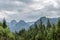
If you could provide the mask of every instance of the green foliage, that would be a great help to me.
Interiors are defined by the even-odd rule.
[[[0,40],[60,40],[60,20],[57,21],[59,22],[55,25],[56,24],[51,24],[48,18],[47,24],[47,28],[43,23],[41,19],[40,22],[39,27],[38,24],[34,23],[34,24],[33,28],[32,25],[29,30],[27,30],[23,29],[18,32],[20,33],[15,32],[15,33],[10,32],[10,31],[7,25],[6,24],[5,20],[2,25],[2,23],[0,23]],[[4,25],[5,25],[5,26],[4,27]],[[6,26],[7,26],[7,27],[6,28]]]
[[[60,29],[57,25],[53,24],[50,23],[49,18],[47,22],[47,26],[46,28],[42,21],[41,19],[40,22],[39,26],[38,27],[36,23],[35,22],[34,27],[30,27],[30,29],[28,31],[24,30],[24,32],[20,35],[19,36],[23,38],[23,40],[60,40]],[[58,21],[58,25],[60,25],[59,19]],[[22,37],[21,35],[24,35],[22,34],[26,35]],[[20,32],[18,33],[20,34]],[[22,31],[22,30],[21,29],[21,31]]]
[[[3,26],[1,27],[6,28],[7,26],[6,21],[4,17],[3,22]]]
[[[10,32],[10,31],[6,24],[6,23],[5,19],[2,24],[0,21],[0,40],[15,40],[15,36],[14,33]]]
[[[48,18],[47,23],[47,29],[50,29],[51,28],[51,24]]]
[[[11,32],[10,31],[8,27],[5,29],[1,26],[0,27],[0,40],[4,40],[7,39],[5,40],[10,39],[8,40],[12,39],[10,38],[15,39],[14,37],[15,37],[13,33]]]
[[[60,18],[58,21],[58,26],[60,29]]]
[[[2,23],[0,21],[0,26],[2,26]]]

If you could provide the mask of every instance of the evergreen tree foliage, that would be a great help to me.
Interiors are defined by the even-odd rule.
[[[43,28],[42,18],[40,21],[40,25],[39,25],[41,33]]]
[[[6,28],[7,26],[5,18],[3,20],[3,28]]]
[[[2,23],[0,21],[0,26],[2,26]]]
[[[38,27],[36,23],[34,23],[34,24],[35,29],[39,28]]]
[[[50,29],[51,28],[51,24],[48,18],[47,23],[47,29]]]
[[[58,26],[60,29],[60,19],[58,19]]]
[[[18,32],[12,33],[9,29],[6,23],[6,20],[4,18],[3,23],[0,23],[0,40],[60,40],[60,19],[59,19],[57,24],[51,24],[48,18],[47,23],[47,28],[45,25],[42,21],[42,19],[40,20],[40,24],[38,25],[35,21],[34,26],[31,26],[29,30],[27,30],[23,29]]]
[[[59,18],[58,23],[57,33],[56,37],[57,35],[57,40],[60,40],[60,20]]]

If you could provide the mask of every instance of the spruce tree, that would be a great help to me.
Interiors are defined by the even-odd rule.
[[[38,29],[36,22],[34,24],[35,29]]]
[[[43,23],[43,30],[45,30],[45,25]]]
[[[51,24],[48,18],[47,23],[47,29],[50,29],[51,28]]]
[[[40,19],[40,23],[39,28],[40,26],[40,31],[42,31],[43,26],[42,19]]]
[[[3,20],[3,28],[6,28],[7,26],[5,18]]]
[[[60,28],[60,18],[58,21],[58,28]]]
[[[56,28],[54,23],[52,29],[53,33],[53,37],[52,35],[53,39],[54,40],[56,40],[56,33],[55,32]]]
[[[40,21],[40,26],[39,24],[40,30],[42,33],[45,29],[45,26],[42,21],[42,18]]]
[[[44,26],[41,18],[40,20],[40,26],[39,24],[40,30],[40,39],[43,40],[44,40],[44,29],[43,25]]]
[[[60,40],[60,18],[58,21],[58,27],[57,34],[56,37],[57,35],[57,40]]]

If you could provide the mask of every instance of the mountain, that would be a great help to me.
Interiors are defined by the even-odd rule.
[[[22,20],[20,21],[16,24],[15,25],[15,30],[18,31],[24,28],[27,29],[28,29],[29,25],[29,24]]]
[[[13,26],[17,23],[16,20],[12,20],[10,23],[10,26]]]
[[[34,24],[34,22],[26,22],[30,25]]]
[[[18,22],[15,21],[17,20],[12,20],[9,24],[10,30],[13,32],[17,31],[18,33],[21,29],[25,28],[26,30],[30,29],[28,28],[34,26],[34,23],[36,23],[38,26],[40,23],[40,19],[42,19],[43,24],[47,25],[45,24],[47,24],[47,20],[49,19],[51,24],[55,24],[54,23],[56,24],[57,23],[59,18],[52,18],[43,17],[39,18],[36,22],[24,22],[26,21],[21,20]]]
[[[58,20],[60,17],[58,18],[52,18],[42,17],[35,22],[37,25],[38,27],[40,23],[40,20],[42,20],[43,24],[45,24],[46,27],[47,23],[48,18],[49,19],[51,24],[55,24],[59,21]],[[34,24],[30,26],[30,27],[34,26]]]
[[[15,27],[14,27],[17,22],[15,21],[17,20],[13,20],[9,23],[8,24],[8,25],[10,29],[10,30],[14,32],[15,31]]]
[[[29,29],[30,25],[34,24],[31,22],[26,22],[22,20],[21,20],[18,22],[15,21],[17,20],[13,20],[9,23],[9,27],[12,32],[13,32],[17,31],[18,33],[21,29],[25,28],[27,31]]]
[[[40,23],[40,21],[41,19],[44,24],[47,24],[47,18],[46,17],[42,17],[36,21],[36,25],[37,23],[39,26]]]

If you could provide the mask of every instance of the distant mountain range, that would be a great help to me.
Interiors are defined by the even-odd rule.
[[[40,19],[42,19],[43,24],[47,25],[45,24],[47,24],[47,20],[49,19],[51,24],[56,24],[57,23],[59,18],[53,18],[41,17],[41,18],[36,21],[37,22],[26,22],[22,20],[21,20],[18,22],[17,22],[14,20],[12,20],[9,24],[10,30],[13,32],[17,31],[18,33],[21,29],[25,28],[27,30],[30,28],[28,27],[32,27],[34,24],[35,23],[38,25],[40,24]]]
[[[26,22],[22,20],[21,20],[18,22],[15,21],[17,20],[13,20],[8,24],[11,31],[13,32],[17,31],[18,33],[21,29],[25,28],[27,31],[30,26],[31,24],[32,26],[33,22]]]

